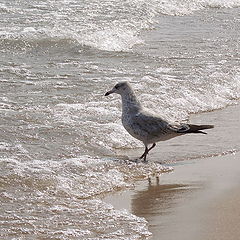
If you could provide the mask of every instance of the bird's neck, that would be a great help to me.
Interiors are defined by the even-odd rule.
[[[127,92],[125,92],[122,96],[121,94],[122,100],[122,112],[123,114],[130,113],[135,113],[140,112],[138,111],[142,109],[140,102],[138,101],[136,96],[132,89]]]

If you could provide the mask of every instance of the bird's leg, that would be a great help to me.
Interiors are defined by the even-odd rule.
[[[156,143],[152,143],[154,144],[148,149],[146,145],[145,146],[145,150],[143,154],[140,158],[140,159],[144,158],[144,160],[142,161],[146,162],[146,157],[150,150],[154,148],[156,145]]]
[[[148,152],[156,146],[156,143],[152,143],[154,144],[148,149]]]
[[[149,150],[148,150],[147,146],[145,146],[145,150],[141,157],[139,158],[141,159],[146,156]]]

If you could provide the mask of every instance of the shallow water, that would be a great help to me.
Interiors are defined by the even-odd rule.
[[[215,110],[237,103],[240,96],[239,25],[239,0],[225,1],[221,0],[169,1],[83,1],[29,1],[23,3],[18,1],[1,1],[0,6],[0,87],[1,137],[0,145],[1,157],[1,220],[1,237],[5,239],[13,239],[20,236],[28,240],[37,235],[42,239],[96,239],[101,238],[124,239],[129,237],[133,239],[146,238],[150,235],[145,219],[117,210],[95,198],[100,194],[132,186],[134,181],[166,170],[158,164],[141,165],[135,170],[136,164],[119,161],[115,153],[143,146],[139,142],[127,135],[120,122],[121,110],[120,100],[118,96],[103,97],[104,93],[120,80],[127,80],[131,82],[144,106],[172,120],[185,120],[189,118],[189,114]],[[169,158],[178,160],[177,153]],[[192,157],[190,152],[186,157]]]

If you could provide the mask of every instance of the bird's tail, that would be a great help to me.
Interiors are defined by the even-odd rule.
[[[185,132],[188,133],[197,133],[208,134],[205,132],[201,131],[201,130],[214,128],[214,125],[196,125],[190,124],[187,126],[191,127]]]

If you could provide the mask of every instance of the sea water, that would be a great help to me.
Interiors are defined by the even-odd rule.
[[[135,181],[170,169],[155,163],[139,164],[126,161],[127,157],[121,157],[116,154],[118,150],[135,149],[143,145],[134,139],[121,126],[121,102],[118,96],[104,97],[104,93],[109,90],[119,81],[129,81],[132,85],[144,106],[170,120],[187,120],[190,114],[216,110],[236,103],[240,96],[240,49],[239,45],[240,33],[240,0],[130,0],[126,1],[110,0],[106,1],[94,0],[84,1],[76,0],[16,1],[12,0],[6,1],[1,0],[0,5],[0,126],[1,135],[0,144],[0,199],[1,203],[0,216],[0,239],[146,239],[151,236],[145,219],[133,215],[124,210],[117,210],[99,199],[100,195],[121,189],[132,187]]]

